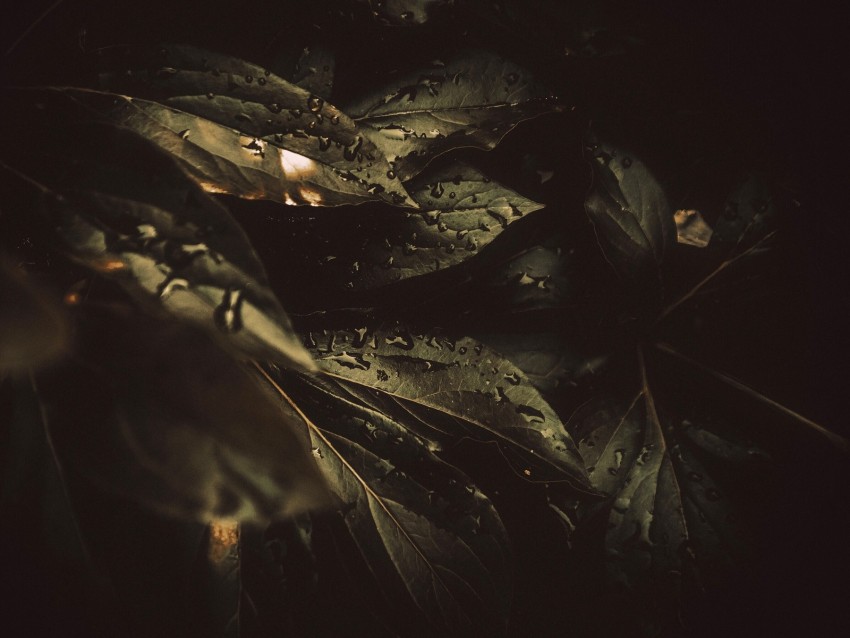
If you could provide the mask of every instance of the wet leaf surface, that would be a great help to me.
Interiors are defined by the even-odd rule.
[[[131,55],[129,60],[115,60],[116,70],[100,74],[101,85],[111,91],[154,102],[200,119],[174,114],[168,118],[167,112],[148,105],[148,113],[165,126],[190,139],[195,129],[195,137],[208,152],[227,156],[246,151],[264,160],[261,154],[277,155],[287,181],[300,182],[299,173],[318,174],[319,194],[289,193],[290,189],[283,189],[296,204],[300,200],[320,205],[327,190],[332,194],[327,204],[354,203],[363,199],[380,199],[397,205],[406,203],[407,194],[398,180],[388,177],[391,169],[381,151],[373,146],[349,117],[323,98],[247,62],[187,46],[169,45]],[[249,141],[234,148],[235,137],[204,122],[213,122],[240,133]],[[274,189],[258,189],[274,199],[281,200]],[[344,195],[356,184],[359,197]],[[334,182],[341,192],[333,195]],[[224,175],[223,186],[231,181]],[[280,177],[279,170],[271,176]],[[309,192],[309,182],[303,187]]]
[[[492,504],[460,471],[436,458],[425,442],[410,431],[404,424],[355,399],[331,379],[286,376],[278,382],[273,374],[263,373],[293,414],[300,416],[311,442],[316,463],[339,500],[343,519],[360,552],[392,600],[404,591],[427,621],[440,632],[461,633],[481,626],[499,632],[503,630],[509,592],[509,552],[505,530]],[[407,619],[411,627],[416,627],[415,620]]]
[[[3,160],[11,177],[30,187],[40,213],[55,227],[57,243],[72,257],[94,271],[114,279],[143,302],[202,327],[222,341],[248,353],[279,360],[308,370],[314,366],[291,332],[290,322],[268,285],[266,275],[245,234],[222,205],[208,197],[164,151],[129,130],[105,123],[76,118],[63,92],[23,91],[4,94],[7,112],[16,114],[16,127],[3,127]]]
[[[470,339],[453,339],[434,334],[417,334],[401,328],[381,327],[376,329],[364,327],[354,330],[307,334],[306,342],[312,351],[321,370],[334,377],[368,387],[454,418],[459,426],[453,437],[469,435],[497,442],[519,473],[538,481],[566,481],[579,488],[587,486],[583,467],[574,445],[558,417],[518,368],[480,343]]]
[[[472,51],[464,54],[451,61],[399,78],[390,85],[349,105],[345,110],[393,164],[396,175],[403,180],[410,179],[435,157],[452,149],[467,147],[491,149],[520,122],[561,108],[550,94],[533,80],[525,69],[492,54]]]

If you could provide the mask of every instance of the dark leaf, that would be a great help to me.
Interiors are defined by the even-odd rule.
[[[43,287],[34,276],[25,274],[22,269],[18,268],[5,256],[0,253],[0,376],[6,373],[18,373],[36,369],[55,360],[65,354],[68,346],[69,328],[66,314],[56,294]]]
[[[550,94],[532,80],[527,71],[490,53],[469,52],[452,61],[408,75],[348,106],[346,111],[394,165],[394,171],[400,179],[407,180],[415,175],[436,156],[455,148],[468,147],[491,149],[519,122],[560,109]]]
[[[320,47],[310,47],[303,50],[297,62],[292,82],[312,94],[327,100],[331,95],[334,80],[335,58],[334,54],[327,49]]]
[[[315,461],[339,499],[345,523],[359,549],[391,600],[404,591],[433,626],[446,633],[467,632],[475,627],[503,632],[510,593],[508,543],[501,521],[489,500],[469,482],[469,478],[431,453],[426,443],[401,423],[351,397],[333,381],[288,375],[280,382],[263,373],[296,415],[300,416],[311,439]]]
[[[263,159],[265,154],[282,166],[284,179],[295,184],[306,181],[307,192],[298,197],[285,186],[276,190],[267,185],[249,190],[249,195],[281,200],[280,191],[287,193],[292,202],[335,205],[377,198],[397,205],[405,202],[407,194],[399,181],[389,176],[391,169],[384,156],[359,130],[349,117],[323,99],[250,63],[186,46],[162,46],[133,60],[130,70],[101,73],[101,84],[111,91],[155,102],[170,109],[177,109],[177,113],[146,106],[147,117],[137,121],[137,126],[153,127],[152,121],[192,140],[209,153],[230,158],[236,153]],[[232,176],[233,166],[228,166],[223,175],[207,175],[213,190],[223,190],[241,196]],[[282,171],[265,164],[271,176],[279,179]],[[322,190],[311,195],[309,176]],[[225,132],[209,126],[207,121],[227,127]],[[248,142],[234,148],[237,134]],[[138,117],[133,109],[127,117]],[[355,194],[347,194],[356,186]]]
[[[736,247],[757,241],[774,229],[777,213],[777,203],[769,183],[763,177],[752,175],[729,196],[723,212],[717,221],[713,238],[716,242]]]
[[[325,503],[325,489],[302,440],[291,430],[293,426],[246,369],[217,347],[204,333],[179,323],[159,322],[134,313],[132,308],[111,311],[83,307],[78,318],[74,356],[65,363],[37,376],[37,387],[44,403],[47,423],[62,461],[69,464],[103,489],[130,498],[162,513],[206,522],[211,519],[264,520],[301,512]]]
[[[575,414],[570,423],[594,486],[608,497],[607,503],[594,509],[608,519],[605,537],[605,561],[608,580],[654,596],[657,601],[675,608],[681,599],[683,588],[716,585],[741,569],[744,556],[745,535],[736,517],[737,511],[718,481],[713,479],[706,464],[706,456],[714,456],[721,464],[742,463],[751,465],[765,460],[765,454],[756,448],[721,436],[704,428],[709,422],[693,423],[687,420],[675,422],[659,411],[646,374],[643,357],[639,356],[643,384],[637,394],[625,400],[608,393],[597,396]]]
[[[430,11],[437,7],[450,4],[455,0],[358,0],[358,2],[367,3],[372,11],[374,16],[387,24],[399,26],[421,25],[428,21]]]
[[[454,437],[470,435],[497,442],[505,453],[515,457],[519,470],[533,481],[566,481],[579,488],[586,488],[587,482],[583,464],[570,437],[558,417],[520,370],[503,357],[471,339],[451,339],[435,334],[415,334],[403,329],[386,327],[373,329],[365,327],[358,330],[312,333],[306,339],[321,370],[331,376],[374,389],[456,420],[458,430],[452,433]]]
[[[455,162],[434,171],[428,171],[407,184],[410,194],[421,210],[402,215],[377,212],[359,215],[353,220],[347,213],[336,217],[324,216],[311,221],[308,241],[321,242],[322,246],[311,251],[316,258],[315,275],[320,281],[325,278],[346,289],[357,290],[368,289],[441,270],[464,262],[479,253],[515,221],[543,207],[486,177],[470,166]],[[351,229],[341,233],[340,228]]]
[[[659,268],[666,252],[675,240],[676,229],[671,208],[663,190],[646,165],[632,154],[605,143],[592,140],[588,145],[594,178],[592,188],[585,202],[585,209],[596,230],[598,240],[608,260],[622,278],[659,277]]]
[[[5,110],[15,124],[2,129],[2,161],[35,192],[39,208],[57,231],[56,239],[63,250],[88,267],[114,279],[143,302],[159,307],[175,316],[202,326],[225,342],[255,356],[272,359],[309,370],[315,367],[293,333],[288,319],[267,283],[265,272],[243,231],[223,206],[206,195],[163,150],[127,129],[86,119],[62,91],[8,91],[4,96]]]

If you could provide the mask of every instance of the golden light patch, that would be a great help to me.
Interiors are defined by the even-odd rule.
[[[113,258],[104,258],[91,262],[91,267],[100,272],[106,273],[118,271],[123,269],[127,266],[122,260]]]
[[[310,176],[317,171],[316,163],[312,160],[302,155],[284,149],[280,149],[280,159],[281,165],[284,175],[287,180],[297,181]]]
[[[214,520],[210,524],[210,533],[208,551],[208,557],[211,562],[217,564],[222,562],[227,556],[238,542],[239,538],[239,530],[237,521],[227,519]]]

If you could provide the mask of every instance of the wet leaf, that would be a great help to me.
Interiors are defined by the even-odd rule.
[[[335,56],[330,50],[320,47],[304,48],[296,64],[295,72],[291,82],[312,94],[326,100],[330,98],[334,82]]]
[[[729,196],[723,212],[716,223],[713,238],[718,243],[735,246],[752,243],[759,240],[774,229],[777,213],[777,202],[769,183],[763,177],[754,174],[741,183]]]
[[[293,425],[248,371],[217,347],[205,334],[183,324],[146,318],[133,308],[103,309],[81,308],[75,328],[75,356],[37,376],[37,388],[45,407],[45,418],[62,462],[70,465],[102,489],[131,499],[164,514],[206,522],[213,518],[262,521],[298,513],[321,505],[327,500],[323,481],[317,474],[304,443],[292,429]]]
[[[551,95],[534,81],[526,70],[493,54],[475,51],[466,53],[445,64],[440,64],[405,76],[349,105],[345,110],[394,165],[394,171],[400,179],[407,180],[414,176],[435,157],[452,149],[464,147],[491,149],[519,122],[561,109]]]
[[[501,521],[489,500],[460,471],[438,459],[404,424],[354,399],[334,381],[288,375],[279,380],[264,372],[291,412],[300,416],[312,443],[315,460],[339,500],[345,524],[388,598],[397,600],[400,594],[409,598],[433,627],[442,632],[465,633],[475,627],[500,632],[504,629],[510,592],[508,543]],[[404,621],[421,632],[421,625],[407,617]]]
[[[598,241],[612,267],[624,278],[659,277],[659,268],[666,252],[674,241],[676,228],[673,218],[673,213],[662,188],[645,164],[631,153],[592,139],[588,144],[589,157],[593,168],[593,184],[585,203],[585,209],[595,228]]]
[[[355,219],[345,216],[316,218],[310,225],[309,241],[321,242],[321,249],[308,245],[314,255],[330,254],[332,258],[321,258],[313,271],[319,280],[326,278],[347,289],[356,290],[368,289],[441,270],[464,262],[478,254],[515,221],[544,207],[493,181],[474,168],[465,164],[454,162],[446,166],[427,171],[405,185],[421,210],[402,215],[378,212],[359,215]],[[340,234],[339,227],[351,229]]]
[[[711,423],[675,422],[659,410],[641,356],[642,386],[637,394],[627,399],[610,393],[601,393],[580,409],[570,421],[570,428],[577,440],[593,485],[608,497],[600,512],[608,521],[605,536],[606,573],[610,581],[656,596],[657,601],[676,607],[685,587],[714,585],[741,569],[745,545],[745,535],[736,516],[736,509],[721,485],[711,474],[705,461],[706,452],[723,463],[751,463],[764,460],[767,456],[755,448],[727,439],[702,427]]]
[[[519,369],[500,355],[471,339],[451,339],[435,334],[415,334],[400,328],[384,327],[375,329],[364,327],[356,330],[312,333],[305,338],[320,369],[331,376],[371,388],[451,418],[458,424],[454,438],[469,435],[498,442],[503,451],[511,456],[519,471],[535,481],[566,481],[579,488],[587,486],[583,464],[570,437],[556,414]]]
[[[252,355],[272,359],[309,370],[315,366],[292,333],[290,322],[269,287],[264,269],[245,234],[223,206],[206,195],[163,150],[125,128],[81,118],[62,92],[7,92],[3,98],[7,112],[15,114],[15,126],[2,129],[2,153],[10,171],[33,190],[42,213],[56,229],[56,240],[64,251],[94,271],[114,279],[143,302],[201,326],[226,343]]]
[[[450,4],[455,0],[383,0],[376,2],[372,0],[358,0],[358,2],[367,3],[372,11],[374,16],[384,23],[399,26],[408,26],[425,24],[429,19],[430,12],[435,8]]]
[[[138,53],[127,70],[125,60],[119,61],[123,69],[100,74],[101,85],[111,91],[150,101],[177,111],[168,117],[165,111],[146,106],[148,116],[190,140],[195,133],[195,141],[209,153],[231,157],[236,153],[249,153],[263,160],[263,154],[277,155],[274,161],[283,165],[283,178],[296,183],[311,175],[320,187],[332,193],[327,204],[356,203],[365,199],[377,199],[400,205],[408,198],[400,182],[387,176],[391,168],[382,153],[362,133],[349,117],[323,98],[247,62],[187,46],[171,45]],[[214,174],[206,177],[212,180],[210,188],[239,194],[226,170],[220,185]],[[203,120],[221,125],[247,139],[247,144],[234,148],[235,137],[208,125]],[[301,200],[318,205],[324,204],[321,190],[315,195],[301,193]],[[252,190],[264,197],[280,200],[274,189],[266,186]],[[284,188],[294,203],[301,203],[288,188]],[[355,185],[357,197],[346,195]],[[333,194],[333,184],[338,184],[339,193]],[[280,169],[270,175],[280,177]],[[201,122],[185,114],[201,118]]]
[[[56,294],[43,286],[34,276],[25,274],[23,270],[17,267],[5,256],[0,253],[0,340],[0,374],[26,372],[40,367],[60,358],[68,351],[69,329],[67,316]]]

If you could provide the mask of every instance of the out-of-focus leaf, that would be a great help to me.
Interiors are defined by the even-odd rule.
[[[722,464],[762,461],[767,457],[757,448],[726,439],[689,421],[674,422],[659,412],[640,357],[643,374],[642,386],[637,394],[627,399],[608,393],[597,396],[574,415],[570,423],[594,486],[609,498],[600,508],[608,520],[605,538],[605,559],[609,580],[633,589],[665,597],[674,607],[683,587],[720,582],[741,567],[745,542],[734,507],[729,497],[710,474],[705,462],[706,453]]]
[[[40,373],[36,384],[45,406],[46,420],[61,460],[105,490],[122,495],[163,513],[206,522],[213,518],[261,521],[302,512],[326,503],[324,483],[316,471],[303,440],[292,430],[293,424],[268,397],[255,378],[203,333],[183,324],[148,319],[128,307],[118,312],[81,307],[75,333],[75,355],[63,364]]]
[[[608,144],[591,140],[588,145],[594,177],[592,188],[585,201],[585,209],[596,230],[597,237],[608,261],[621,276],[628,279],[644,277],[649,273],[658,276],[658,270],[666,252],[675,240],[676,229],[672,211],[663,190],[646,165],[632,154]]]
[[[773,229],[772,225],[776,220],[777,208],[774,196],[768,183],[757,175],[752,175],[739,186],[728,198],[723,212],[716,223],[713,238],[717,243],[736,245],[759,240]]]
[[[334,81],[335,55],[327,49],[320,47],[308,47],[303,50],[297,62],[292,82],[310,93],[326,100],[330,98]]]
[[[15,125],[2,127],[2,160],[24,182],[33,187],[41,210],[56,230],[56,238],[63,250],[88,267],[112,278],[142,301],[160,307],[179,318],[201,325],[226,343],[258,357],[273,359],[311,371],[315,366],[291,330],[290,322],[270,288],[263,268],[244,232],[223,206],[206,195],[163,150],[127,129],[79,118],[63,93],[21,91],[4,94],[4,110]]]
[[[344,521],[362,555],[391,600],[406,595],[436,629],[444,633],[468,633],[475,628],[498,632],[504,631],[510,593],[509,550],[505,530],[492,504],[460,471],[438,459],[404,424],[352,398],[335,381],[287,375],[280,381],[267,377],[285,399],[291,411],[301,417],[312,442],[315,461],[339,499]],[[405,620],[421,632],[421,625],[409,619]]]
[[[678,243],[702,248],[708,245],[714,232],[704,219],[700,211],[691,209],[681,209],[674,212],[674,219],[676,226]]]
[[[321,216],[312,221],[307,242],[316,258],[315,275],[319,281],[326,279],[346,288],[356,290],[368,289],[437,271],[462,263],[480,252],[515,221],[543,207],[486,177],[470,166],[455,162],[434,171],[429,170],[407,184],[409,192],[421,209],[404,215],[375,213],[360,215],[354,220],[343,217]],[[339,227],[353,227],[350,232],[340,233]],[[311,242],[320,242],[321,246],[315,249]]]
[[[489,53],[473,51],[448,62],[401,77],[389,85],[348,106],[346,111],[393,164],[399,178],[406,181],[415,175],[436,156],[455,148],[468,147],[491,149],[519,122],[560,109],[554,98],[531,78],[527,71],[512,63]]]
[[[252,153],[260,158],[267,153],[283,165],[283,177],[292,182],[302,181],[311,176],[327,193],[301,194],[301,199],[315,205],[353,203],[368,199],[379,199],[398,205],[405,203],[408,196],[383,155],[362,133],[349,117],[324,99],[253,64],[191,47],[174,45],[161,47],[149,53],[142,53],[128,63],[120,60],[121,71],[101,73],[101,85],[111,91],[152,101],[179,112],[167,117],[164,111],[146,106],[148,116],[183,137],[187,137],[212,154]],[[234,149],[235,137],[207,126],[203,119],[240,132],[249,142]],[[215,175],[208,175],[211,190],[224,190],[232,181],[225,173],[219,186]],[[280,200],[273,190],[255,187],[252,193],[267,192],[262,196]],[[294,203],[299,203],[289,188],[284,188]],[[354,185],[359,189],[356,196],[349,194]],[[333,193],[333,183],[339,184],[339,193]]]
[[[367,4],[376,18],[389,25],[404,26],[420,25],[426,23],[429,18],[429,12],[434,8],[451,4],[455,0],[356,0],[361,3]]]
[[[59,358],[67,351],[69,332],[68,320],[59,300],[35,280],[34,276],[27,276],[0,253],[0,374],[22,372],[35,369]]]
[[[471,435],[480,438],[497,441],[505,453],[515,458],[520,470],[533,481],[566,481],[579,488],[588,487],[584,466],[571,439],[559,418],[521,371],[500,355],[471,339],[452,339],[433,334],[416,334],[401,328],[381,327],[376,329],[365,327],[359,329],[308,334],[306,340],[321,370],[330,375],[389,394],[397,398],[454,418],[457,423],[456,437]]]

